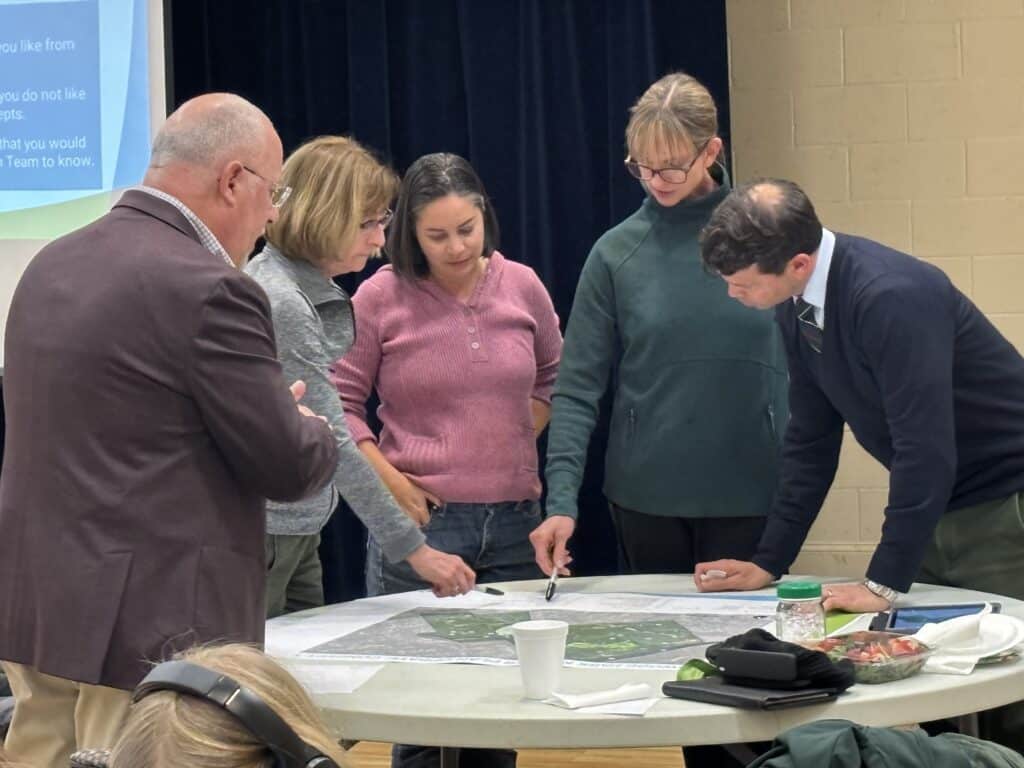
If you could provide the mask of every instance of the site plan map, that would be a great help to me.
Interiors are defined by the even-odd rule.
[[[707,645],[770,622],[775,608],[774,599],[652,595],[625,593],[561,595],[547,603],[540,594],[521,593],[493,596],[476,593],[458,598],[438,599],[426,591],[377,599],[380,613],[364,612],[358,621],[342,620],[343,610],[335,611],[340,620],[330,624],[331,605],[310,616],[309,632],[304,632],[299,618],[289,623],[278,620],[268,623],[268,650],[290,632],[291,651],[301,658],[383,662],[389,661],[515,665],[517,654],[511,637],[498,631],[516,622],[534,619],[559,619],[569,623],[565,662],[567,666],[661,667],[674,668],[692,658],[702,658]]]

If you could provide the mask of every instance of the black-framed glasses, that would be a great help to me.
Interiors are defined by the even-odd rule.
[[[641,180],[650,180],[656,175],[661,177],[665,182],[673,184],[681,184],[685,182],[691,169],[704,152],[711,140],[705,142],[685,168],[679,168],[673,167],[656,169],[635,161],[631,156],[627,156],[624,162],[627,172],[634,177]]]
[[[394,212],[390,209],[386,209],[382,216],[375,218],[366,219],[360,223],[360,230],[367,231],[379,226],[385,230],[391,222],[394,216]]]
[[[278,183],[272,182],[261,174],[249,167],[243,164],[242,168],[265,182],[268,186],[271,203],[274,208],[280,208],[287,200],[292,192],[292,187]]]

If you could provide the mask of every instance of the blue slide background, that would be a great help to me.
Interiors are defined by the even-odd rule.
[[[0,213],[64,202],[140,182],[148,162],[150,138],[150,107],[146,0],[0,0],[0,162]],[[73,40],[73,49],[55,50],[61,46],[47,45],[47,41]],[[70,98],[74,92],[85,91],[85,99]],[[21,120],[11,113],[20,109]],[[54,97],[47,101],[44,91]]]

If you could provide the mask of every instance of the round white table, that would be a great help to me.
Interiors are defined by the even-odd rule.
[[[1024,699],[1024,660],[977,668],[968,676],[923,674],[901,681],[879,685],[856,685],[831,703],[768,712],[745,710],[668,698],[659,701],[644,717],[592,715],[523,700],[518,668],[453,664],[389,663],[354,693],[313,696],[329,725],[345,740],[365,740],[428,745],[503,748],[606,748],[714,744],[770,740],[783,731],[806,722],[826,718],[842,718],[866,725],[898,725],[963,715]],[[695,592],[690,575],[565,578],[558,583],[559,594],[573,592],[688,594]],[[600,690],[631,682],[648,682],[660,692],[661,683],[673,676],[667,670],[567,668],[563,668],[563,690]],[[1004,612],[1024,619],[1024,601],[972,591],[917,584],[905,600],[908,604],[943,604],[994,600],[1002,603]],[[493,584],[503,590],[543,590],[543,580]],[[365,600],[335,606],[330,610],[359,611]],[[774,594],[771,589],[751,594]]]

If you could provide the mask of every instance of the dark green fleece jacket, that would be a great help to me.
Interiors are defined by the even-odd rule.
[[[613,397],[609,440],[606,454],[604,488],[607,498],[623,507],[647,514],[682,517],[762,516],[770,509],[775,488],[780,437],[787,417],[786,367],[783,349],[771,312],[749,309],[728,297],[724,281],[703,271],[697,235],[730,187],[725,177],[721,186],[707,197],[666,208],[648,197],[636,213],[603,235],[594,246],[581,273],[567,329],[558,378],[555,385],[546,470],[548,515],[577,516],[577,496],[600,402],[611,381]]]
[[[747,768],[921,768],[1024,768],[1024,756],[1004,746],[955,733],[945,733],[933,738],[920,729],[902,730],[862,726],[845,720],[829,719],[809,723],[792,729],[778,736],[770,750],[750,764]]]

